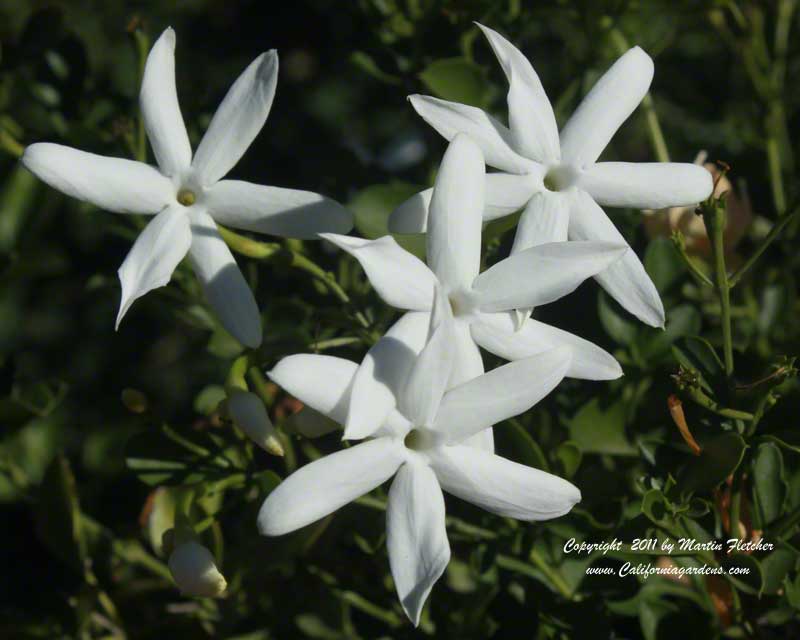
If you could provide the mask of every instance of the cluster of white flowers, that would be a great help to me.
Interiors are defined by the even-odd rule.
[[[261,331],[257,305],[214,221],[251,231],[306,238],[323,237],[358,259],[381,299],[405,313],[369,351],[360,364],[331,356],[303,354],[283,358],[269,374],[272,380],[307,405],[344,426],[343,439],[365,441],[313,462],[291,475],[268,496],[259,513],[258,526],[264,535],[282,535],[314,522],[394,477],[387,507],[387,549],[401,606],[416,625],[425,600],[450,559],[442,489],[499,515],[535,522],[566,514],[582,498],[579,490],[566,480],[494,455],[492,426],[531,408],[567,376],[592,380],[617,379],[623,372],[612,356],[591,342],[531,318],[532,309],[563,297],[592,276],[629,311],[651,326],[664,326],[664,312],[658,293],[637,257],[597,203],[651,209],[695,203],[711,194],[711,174],[693,164],[596,162],[601,152],[647,91],[654,71],[651,59],[639,48],[630,49],[598,82],[560,133],[543,87],[528,60],[498,33],[481,26],[509,80],[509,129],[480,109],[423,96],[409,98],[417,112],[450,142],[433,188],[416,195],[394,211],[389,224],[396,233],[426,232],[427,264],[404,250],[388,235],[373,241],[341,235],[351,229],[352,215],[335,202],[316,194],[220,179],[233,167],[265,121],[277,84],[277,55],[272,51],[257,58],[230,89],[193,158],[174,89],[174,32],[166,30],[148,58],[141,94],[142,111],[159,169],[128,160],[104,158],[48,143],[29,146],[23,160],[38,176],[60,190],[112,211],[157,214],[139,237],[119,272],[123,291],[118,322],[134,299],[165,282],[187,252],[223,325],[247,347],[259,346]],[[511,255],[481,272],[482,222],[522,209]],[[259,400],[245,391],[230,397],[231,416],[263,447],[274,452],[280,446]],[[511,362],[485,373],[480,347]],[[485,162],[501,171],[486,174]]]

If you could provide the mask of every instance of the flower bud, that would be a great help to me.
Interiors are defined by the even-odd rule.
[[[121,399],[124,406],[133,413],[140,414],[145,412],[148,407],[148,400],[144,393],[138,390],[131,388],[125,388],[121,394]]]
[[[228,408],[230,416],[236,425],[243,431],[259,446],[272,455],[283,456],[284,452],[279,440],[275,429],[270,420],[265,407],[260,398],[251,392],[234,389],[229,391]]]
[[[226,590],[227,583],[224,577],[217,568],[213,556],[209,550],[194,540],[189,540],[178,545],[171,554],[168,563],[170,571],[175,582],[184,595],[198,597],[218,597]]]

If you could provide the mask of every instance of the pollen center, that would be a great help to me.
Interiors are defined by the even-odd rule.
[[[560,166],[554,166],[549,169],[543,180],[544,185],[547,190],[556,192],[565,190],[574,185],[577,181],[578,176],[576,171],[572,167],[562,165]]]
[[[469,291],[459,290],[457,291],[452,291],[448,296],[448,300],[454,317],[456,317],[468,315],[474,311],[476,304],[474,297]]]
[[[188,207],[193,205],[196,201],[196,196],[194,192],[188,189],[181,189],[178,193],[177,198],[178,202],[183,205]]]
[[[431,434],[421,429],[412,429],[405,437],[404,444],[407,448],[416,451],[422,451],[429,448],[433,445],[433,438]]]

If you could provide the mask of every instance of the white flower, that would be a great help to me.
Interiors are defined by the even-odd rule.
[[[565,344],[574,352],[567,376],[596,380],[615,379],[622,374],[620,366],[612,356],[589,341],[530,318],[515,332],[513,309],[547,304],[573,291],[583,280],[608,268],[628,249],[623,244],[604,242],[560,242],[543,244],[520,251],[479,274],[481,246],[481,217],[484,199],[484,166],[479,147],[466,135],[457,135],[448,147],[436,179],[427,231],[427,265],[398,245],[390,235],[373,241],[351,237],[320,234],[358,259],[378,294],[390,305],[410,311],[386,333],[390,340],[378,342],[368,353],[355,378],[345,438],[365,437],[392,412],[394,400],[389,388],[392,376],[402,376],[425,342],[434,288],[441,286],[455,314],[455,361],[452,385],[484,373],[478,345],[505,359],[519,360]],[[492,449],[490,429],[480,436],[486,449]]]
[[[644,163],[596,162],[616,131],[646,94],[653,76],[653,62],[639,46],[629,50],[601,77],[559,134],[550,102],[533,67],[517,48],[491,29],[478,25],[487,37],[509,81],[508,103],[509,129],[480,109],[416,94],[409,98],[416,111],[448,141],[461,131],[469,134],[482,147],[487,163],[503,172],[486,175],[486,221],[524,208],[512,251],[523,251],[537,242],[560,240],[601,240],[619,243],[626,242],[599,205],[656,209],[697,203],[710,195],[713,183],[707,171],[688,163]],[[634,252],[629,250],[622,259],[595,277],[608,293],[630,312],[652,327],[664,325],[664,309],[657,291]],[[409,233],[424,231],[431,193],[428,189],[402,204],[389,219],[392,232]]]
[[[227,587],[227,582],[216,566],[214,558],[209,550],[194,540],[188,540],[178,544],[169,557],[168,566],[175,582],[183,594],[195,597],[216,597],[221,595]]]
[[[450,558],[442,490],[499,515],[530,521],[546,520],[566,514],[581,498],[580,491],[568,481],[464,444],[466,440],[495,423],[525,411],[556,387],[570,366],[570,349],[563,347],[505,365],[446,391],[453,361],[452,339],[453,323],[446,299],[439,293],[432,316],[431,337],[405,377],[393,376],[391,388],[397,407],[380,426],[374,438],[310,463],[287,478],[267,497],[257,518],[261,534],[275,536],[293,531],[326,516],[394,476],[387,508],[387,546],[392,574],[402,606],[415,626],[432,586],[442,574]],[[341,423],[347,415],[351,384],[357,368],[355,363],[335,357],[318,355],[295,355],[282,359],[270,374],[271,379],[307,405]]]
[[[107,210],[122,213],[155,214],[155,218],[142,231],[118,272],[123,289],[116,327],[134,300],[151,290],[166,284],[187,251],[208,299],[225,328],[244,345],[257,348],[263,336],[257,304],[230,251],[218,231],[214,221],[245,230],[291,237],[315,238],[318,231],[348,232],[352,225],[352,215],[334,201],[314,193],[252,184],[234,180],[220,180],[238,161],[265,123],[274,97],[278,73],[278,54],[273,50],[258,56],[234,83],[215,114],[194,156],[178,103],[174,67],[175,33],[170,27],[161,35],[148,56],[140,94],[140,104],[147,133],[159,168],[126,159],[105,157],[50,143],[33,144],[27,148],[21,161],[38,177],[56,189]]]
[[[269,417],[263,402],[255,393],[238,389],[233,389],[228,392],[228,410],[231,418],[238,427],[260,447],[272,455],[283,456],[284,450],[277,436],[276,430]]]

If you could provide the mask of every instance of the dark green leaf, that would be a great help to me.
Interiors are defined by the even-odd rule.
[[[740,465],[746,446],[744,440],[737,434],[728,432],[718,436],[707,442],[701,442],[702,450],[700,456],[693,457],[683,469],[678,478],[678,490],[682,492],[694,492],[713,488],[727,478]]]
[[[783,458],[779,448],[774,442],[764,442],[758,446],[753,457],[752,469],[753,496],[756,519],[757,517],[756,528],[763,529],[781,515],[787,492],[787,486],[784,476]]]
[[[659,292],[663,294],[682,277],[686,269],[685,265],[676,250],[672,241],[667,238],[656,238],[648,245],[644,259],[645,268]]]
[[[583,453],[600,453],[620,455],[636,455],[637,449],[628,439],[625,433],[626,407],[620,400],[616,401],[605,407],[599,398],[594,398],[582,406],[575,415],[565,420],[570,432],[570,437]]]
[[[476,64],[464,58],[457,57],[440,59],[433,62],[422,71],[419,77],[427,88],[436,96],[440,98],[481,108],[485,107],[490,97],[491,86],[487,81],[485,70]]]

